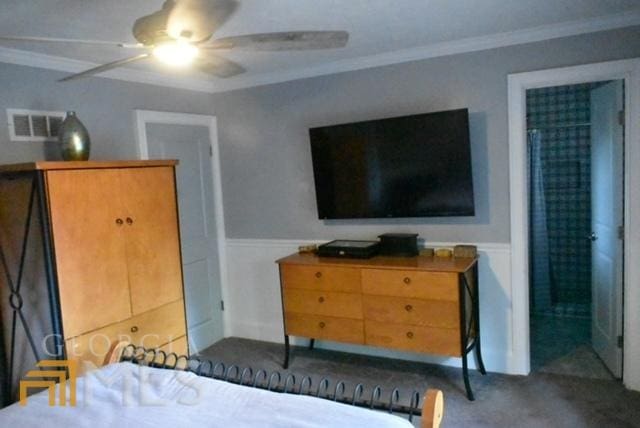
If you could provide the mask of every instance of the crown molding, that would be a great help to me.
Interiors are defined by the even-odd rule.
[[[640,25],[640,11],[636,11],[587,20],[575,21],[561,23],[479,37],[475,37],[411,48],[373,55],[347,59],[310,67],[283,72],[256,75],[237,78],[225,85],[228,90],[232,90],[284,82],[294,80],[390,65],[452,55],[536,42],[553,39]]]
[[[314,77],[445,56],[498,48],[621,28],[640,25],[640,10],[583,20],[572,21],[526,29],[427,45],[378,54],[347,59],[281,72],[275,72],[241,76],[225,80],[212,80],[183,77],[176,77],[171,75],[128,68],[114,69],[96,76],[124,81],[210,93],[217,93]],[[94,63],[22,50],[0,47],[0,62],[74,73],[99,65]]]

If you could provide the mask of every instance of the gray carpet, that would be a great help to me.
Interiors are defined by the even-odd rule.
[[[537,373],[526,377],[501,375],[490,373],[484,377],[474,370],[470,376],[476,398],[476,402],[470,402],[465,398],[460,369],[322,350],[309,351],[305,348],[294,348],[288,373],[313,376],[315,386],[321,378],[344,379],[351,390],[358,383],[364,384],[369,392],[375,385],[380,385],[387,394],[396,386],[402,389],[405,400],[412,390],[424,391],[428,387],[443,389],[445,397],[445,410],[444,427],[611,427],[640,427],[640,393],[627,391],[620,383],[612,380],[588,379],[549,373]],[[283,345],[233,338],[223,340],[201,352],[202,357],[244,367],[261,368],[270,371],[282,371]]]

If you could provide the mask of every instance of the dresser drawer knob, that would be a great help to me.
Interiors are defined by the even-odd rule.
[[[403,280],[403,281],[405,284],[409,284],[411,283],[411,279],[409,277],[405,277]]]
[[[322,276],[322,272],[316,272],[315,275],[316,278],[320,279]]]
[[[116,225],[121,226],[122,226],[124,222],[123,221],[121,218],[117,218],[115,221]]]
[[[406,334],[407,338],[412,339],[414,335],[413,332],[407,332]]]
[[[134,333],[138,332],[139,328],[136,326],[132,326],[130,330],[132,332],[130,333]]]
[[[409,305],[409,304],[405,306],[405,310],[408,312],[411,312],[413,309],[412,305]]]
[[[326,325],[325,322],[319,322],[318,326],[322,329],[325,328]]]
[[[325,300],[325,298],[321,296],[320,296],[318,300],[319,303],[323,303]]]
[[[128,225],[132,225],[133,223],[133,219],[129,217],[126,218],[126,222]]]

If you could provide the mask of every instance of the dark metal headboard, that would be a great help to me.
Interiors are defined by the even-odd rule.
[[[357,383],[352,392],[347,392],[347,384],[343,381],[339,381],[332,385],[330,379],[324,378],[314,387],[311,376],[298,377],[289,373],[284,376],[278,371],[268,372],[264,370],[254,371],[251,367],[242,368],[236,365],[226,365],[222,362],[215,363],[209,360],[169,353],[159,350],[150,350],[132,345],[127,345],[118,360],[158,368],[188,371],[197,375],[227,382],[247,387],[251,387],[276,392],[310,396],[350,405],[382,411],[407,415],[410,422],[415,415],[421,416],[421,394],[415,390],[411,393],[410,405],[400,404],[401,394],[399,388],[394,388],[386,399],[382,399],[383,392],[380,386],[375,387],[365,397],[365,386]]]

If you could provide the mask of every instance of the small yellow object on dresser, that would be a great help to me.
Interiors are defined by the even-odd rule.
[[[432,248],[424,248],[420,250],[420,256],[427,257],[433,257],[434,255],[434,249]]]
[[[318,248],[317,245],[313,244],[311,245],[302,245],[298,247],[298,252],[302,254],[309,253],[314,253],[316,252]]]
[[[454,257],[477,257],[477,247],[473,245],[456,245],[454,248],[453,253]]]
[[[447,248],[439,248],[435,250],[435,255],[436,257],[447,258],[452,257],[453,253],[451,249]]]

